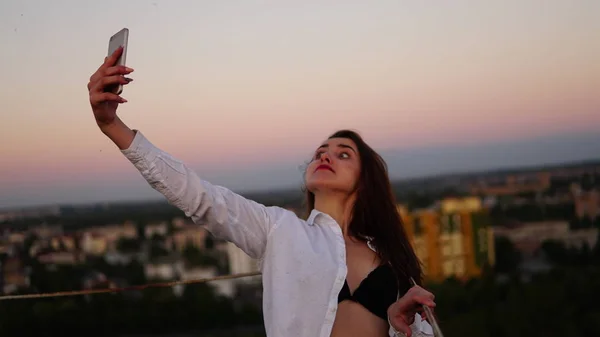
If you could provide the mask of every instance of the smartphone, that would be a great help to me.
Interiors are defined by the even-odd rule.
[[[127,48],[128,44],[129,28],[124,28],[119,31],[110,37],[108,49],[108,57],[116,50],[120,47],[123,46],[123,51],[120,57],[115,64],[125,66],[126,64]],[[107,87],[105,91],[110,92],[119,95],[123,92],[123,85],[118,84]]]

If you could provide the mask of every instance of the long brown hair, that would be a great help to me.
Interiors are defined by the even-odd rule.
[[[352,140],[356,144],[361,160],[361,167],[356,198],[351,215],[351,219],[348,227],[349,235],[356,238],[364,240],[368,237],[372,238],[372,242],[382,263],[390,263],[393,269],[399,277],[406,277],[405,282],[411,277],[415,280],[417,284],[422,285],[422,270],[421,265],[408,239],[401,217],[397,208],[395,197],[391,185],[386,164],[382,157],[367,144],[358,133],[350,130],[339,130],[328,138],[344,138]],[[306,201],[308,214],[313,210],[315,202],[315,195],[306,189]]]

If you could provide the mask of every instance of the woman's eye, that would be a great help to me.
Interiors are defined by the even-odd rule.
[[[350,157],[348,153],[344,152],[343,152],[339,154],[340,158],[345,159],[349,158]]]

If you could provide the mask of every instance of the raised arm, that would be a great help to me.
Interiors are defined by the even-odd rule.
[[[178,160],[154,146],[145,138],[141,132],[137,131],[130,147],[121,151],[125,155],[153,188],[165,196],[169,202],[180,209],[196,223],[202,225],[216,236],[234,243],[253,258],[261,258],[264,252],[268,235],[274,224],[269,213],[269,208],[241,196],[223,187],[216,186],[199,178],[194,171]]]
[[[153,188],[165,196],[168,201],[180,209],[196,223],[203,225],[216,236],[232,242],[253,258],[262,258],[266,245],[266,239],[275,222],[270,215],[272,209],[242,197],[225,188],[213,185],[201,179],[182,162],[156,147],[139,132],[129,128],[117,117],[116,112],[118,104],[127,102],[118,95],[103,91],[106,86],[117,83],[126,84],[132,81],[123,76],[130,73],[134,70],[119,66],[113,66],[121,53],[120,48],[113,55],[106,59],[104,63],[92,76],[88,85],[90,93],[90,103],[97,123],[102,132],[113,141]]]

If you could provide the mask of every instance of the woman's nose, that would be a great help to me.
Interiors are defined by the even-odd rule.
[[[322,162],[331,163],[331,160],[329,154],[327,152],[323,152],[320,157],[321,161]]]

